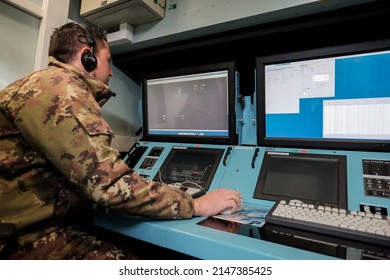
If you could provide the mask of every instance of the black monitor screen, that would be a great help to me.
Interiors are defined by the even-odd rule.
[[[318,49],[314,49],[257,58],[257,71],[258,131],[258,144],[264,146],[304,147],[364,150],[390,151],[390,41],[386,40]]]
[[[225,144],[236,144],[235,127],[235,68],[233,62],[209,65],[204,65],[192,68],[180,69],[146,75],[143,85],[143,110],[144,140],[194,143]]]
[[[316,203],[343,208],[347,209],[346,161],[345,156],[335,155],[310,154],[300,153],[292,153],[266,152],[263,161],[254,196],[256,198],[277,201],[283,199],[287,200],[296,199],[309,203]]]
[[[156,181],[170,184],[179,183],[189,187],[192,185],[200,186],[203,190],[207,191],[209,188],[215,173],[222,157],[224,149],[205,148],[185,147],[173,147],[154,179]]]

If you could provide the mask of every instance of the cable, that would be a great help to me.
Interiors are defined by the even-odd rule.
[[[195,186],[197,188],[203,191],[205,191],[204,188],[195,182],[189,181],[177,182],[169,184],[170,183],[165,183],[162,178],[161,170],[160,169],[158,170],[159,178],[160,183],[170,186],[183,187],[187,187],[183,185],[186,184],[191,184]]]

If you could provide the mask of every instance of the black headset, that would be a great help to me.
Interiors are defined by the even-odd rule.
[[[86,70],[89,72],[93,70],[97,67],[97,59],[95,55],[94,54],[94,48],[96,44],[97,43],[93,40],[88,31],[83,25],[79,25],[83,31],[84,34],[87,41],[86,42],[82,42],[88,44],[91,50],[82,54],[81,59],[81,61]]]

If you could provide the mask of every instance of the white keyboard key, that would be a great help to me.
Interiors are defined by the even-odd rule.
[[[350,224],[343,222],[345,223],[340,223],[340,227],[343,228],[347,229],[349,225]]]
[[[366,217],[371,218],[373,218],[373,214],[371,213],[366,213]]]
[[[378,231],[377,229],[375,233],[378,235],[386,236],[386,234],[383,229],[378,229]]]
[[[382,216],[379,214],[374,214],[374,219],[382,219]]]
[[[339,226],[337,222],[331,220],[319,219],[314,218],[301,215],[297,215],[293,217],[295,218],[294,219],[303,221],[319,223],[319,224],[323,224],[330,225],[338,227]]]

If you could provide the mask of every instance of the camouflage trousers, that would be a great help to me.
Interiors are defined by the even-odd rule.
[[[8,259],[39,260],[100,260],[140,259],[136,255],[131,252],[119,248],[106,241],[100,240],[93,235],[89,234],[87,230],[80,226],[74,225],[68,225],[66,226],[50,226],[38,229],[19,235],[17,244],[14,249],[7,257]]]

